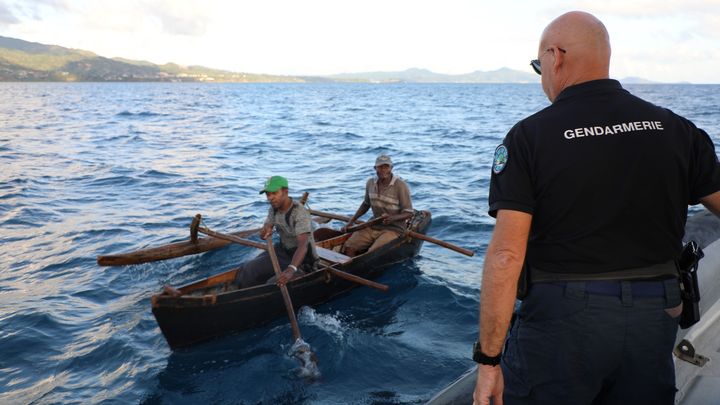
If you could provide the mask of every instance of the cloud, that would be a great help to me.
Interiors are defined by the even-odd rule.
[[[5,4],[0,3],[0,26],[5,26],[15,24],[21,21],[16,17],[11,9]]]
[[[720,39],[720,11],[710,14],[702,15],[699,21],[698,26],[698,32],[702,35],[706,35],[710,37]]]
[[[680,15],[716,13],[720,11],[720,1],[716,0],[636,0],[632,1],[622,0],[608,0],[601,2],[584,0],[586,1],[574,2],[573,5],[580,10],[590,10],[594,13],[623,17],[638,18],[653,18],[671,15],[675,16]]]
[[[720,16],[720,0],[637,0],[633,1],[621,0],[608,0],[603,2],[591,1],[584,1],[573,3],[577,9],[588,10],[598,15],[627,19],[644,20],[662,20],[670,18],[682,19],[692,22],[688,29],[688,33],[710,36],[714,38],[720,38]]]
[[[96,30],[110,30],[122,32],[131,32],[142,30],[148,33],[189,36],[201,36],[205,34],[212,20],[218,1],[214,0],[189,0],[183,1],[161,0],[133,0],[120,2],[107,0],[93,1],[82,8],[76,7],[74,11],[89,26]]]
[[[155,18],[160,21],[162,32],[172,35],[200,36],[206,33],[208,25],[212,19],[212,12],[215,8],[215,2],[211,1],[199,1],[197,0],[180,2],[167,0],[156,0],[145,3],[145,8],[147,15]]]
[[[13,15],[16,19],[16,22],[20,22],[26,20],[42,20],[46,15],[70,10],[70,8],[68,0],[35,0],[31,2],[13,1],[12,0],[4,4],[0,4],[0,9],[4,8],[13,13]]]
[[[150,33],[190,36],[200,36],[205,34],[215,12],[219,10],[220,0],[187,0],[183,1],[161,0],[46,0],[25,1],[21,0],[0,0],[0,24],[15,24],[32,21],[46,23],[53,21],[71,21],[75,24],[89,28],[94,31],[134,32],[140,30]]]

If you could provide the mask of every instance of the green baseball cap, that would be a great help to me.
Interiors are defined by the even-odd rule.
[[[266,180],[263,190],[258,193],[261,194],[268,192],[275,192],[283,188],[288,188],[288,180],[281,176],[272,176]]]

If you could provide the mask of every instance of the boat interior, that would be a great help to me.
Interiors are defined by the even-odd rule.
[[[344,234],[336,230],[329,228],[318,228],[313,233],[316,240],[316,248],[319,258],[319,266],[321,269],[325,267],[347,264],[354,259],[341,253],[345,242],[349,239],[350,234]],[[232,291],[237,289],[233,283],[237,269],[233,269],[182,287],[179,290],[183,296],[198,297],[202,297],[214,295],[221,293]],[[262,285],[245,288],[248,289],[262,287]],[[355,257],[360,257],[368,252],[365,251]]]

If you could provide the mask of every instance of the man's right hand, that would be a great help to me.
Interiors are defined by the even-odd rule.
[[[273,230],[273,226],[269,224],[265,224],[260,232],[260,237],[265,240],[267,240],[269,236],[270,238]]]
[[[484,365],[480,364],[478,368],[477,378],[475,390],[473,394],[473,405],[489,405],[491,397],[493,401],[493,405],[503,405],[503,398],[504,382],[501,368],[499,365],[495,366]]]

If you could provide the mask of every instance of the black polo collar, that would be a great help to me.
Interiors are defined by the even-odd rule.
[[[610,79],[600,79],[581,83],[565,88],[556,98],[553,104],[558,102],[575,96],[599,92],[617,91],[618,90],[622,91],[624,90],[618,80]]]

